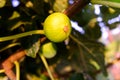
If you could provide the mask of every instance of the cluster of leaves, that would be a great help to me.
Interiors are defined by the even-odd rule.
[[[114,28],[116,24],[116,23],[112,24],[112,25],[107,23],[109,19],[118,16],[119,12],[119,10],[115,9],[115,11],[117,11],[114,15],[109,11],[109,7],[101,6],[100,8],[101,12],[100,15],[96,15],[93,10],[95,10],[94,5],[87,5],[87,6],[72,17],[71,20],[78,22],[79,26],[83,26],[82,27],[85,33],[83,34],[74,29],[72,31],[70,38],[67,42],[69,42],[70,43],[66,45],[64,42],[59,43],[55,43],[57,46],[57,50],[58,48],[57,54],[54,58],[50,59],[48,59],[48,63],[54,68],[59,79],[64,76],[64,79],[77,80],[90,80],[94,78],[95,78],[95,74],[99,71],[102,71],[106,76],[106,70],[104,56],[105,47],[102,43],[98,42],[98,40],[101,36],[101,30],[98,20],[97,22],[97,17],[100,16],[102,17],[105,24],[110,26],[110,28]],[[1,0],[6,2],[5,3],[5,4],[0,3],[2,5],[0,9],[0,37],[8,36],[33,30],[43,29],[42,22],[43,24],[44,19],[48,16],[50,12],[59,11],[61,12],[68,7],[68,1],[70,0],[20,0],[20,4],[16,7],[13,7],[12,2],[12,0]],[[43,44],[40,43],[40,39],[44,38],[44,35],[32,35],[25,37],[4,42],[0,42],[0,63],[9,57],[12,53],[21,48],[23,48],[26,50],[27,54],[26,58],[21,62],[21,80],[25,80],[26,75],[24,74],[32,74],[33,79],[35,75],[39,76],[39,78],[46,80],[48,80],[46,76],[45,71],[43,65],[41,61],[37,56],[38,51],[39,53],[40,46],[49,41],[50,40],[46,40]],[[34,79],[37,80],[37,78]]]

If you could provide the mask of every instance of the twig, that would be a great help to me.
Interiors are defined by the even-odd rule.
[[[15,74],[12,70],[12,69],[14,65],[14,63],[13,65],[14,61],[17,61],[24,57],[26,54],[25,50],[21,49],[19,50],[12,55],[2,63],[2,66],[5,71],[5,73],[11,80],[15,80],[16,79],[16,75]]]
[[[89,0],[75,0],[73,4],[68,7],[63,13],[67,15],[69,17],[73,16],[73,15],[79,11],[91,1]]]
[[[0,73],[4,73],[3,72],[12,80],[14,79],[12,78],[16,79],[16,77],[12,70],[12,69],[14,65],[13,63],[16,61],[18,61],[26,55],[26,51],[24,49],[20,49],[16,52],[12,54],[14,55],[12,55],[7,59],[3,62],[2,61],[2,65],[1,63],[0,66],[1,64],[3,69],[1,71],[0,69]],[[46,39],[46,37],[44,37],[40,39],[41,43],[45,41]],[[17,72],[19,72],[18,70]]]
[[[5,73],[10,80],[16,80],[16,76],[12,69],[8,69],[10,70],[6,70]]]

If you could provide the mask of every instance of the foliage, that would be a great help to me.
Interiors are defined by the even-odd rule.
[[[29,31],[43,30],[43,23],[45,19],[49,14],[57,11],[62,12],[68,7],[69,7],[69,0],[20,0],[20,4],[18,6],[14,7],[13,6],[11,0],[0,0],[0,42],[0,69],[2,69],[2,63],[6,60],[18,50],[21,49],[21,48],[25,50],[26,54],[25,58],[19,62],[20,64],[21,76],[21,80],[27,80],[25,79],[34,80],[49,80],[49,76],[43,64],[44,64],[43,60],[39,58],[41,46],[48,42],[50,42],[50,40],[48,40],[44,34],[34,33],[35,34],[31,33]],[[108,19],[109,20],[118,16],[120,12],[119,13],[118,7],[116,8],[112,8],[108,6],[100,6],[100,11],[102,12],[98,15],[94,13],[95,9],[94,4],[88,4],[77,13],[73,15],[70,19],[78,23],[79,27],[81,26],[84,30],[84,34],[80,32],[73,28],[70,37],[66,40],[64,42],[56,43],[55,44],[57,47],[57,52],[56,56],[51,59],[46,59],[52,72],[54,77],[59,80],[63,78],[64,78],[64,80],[70,79],[68,80],[95,80],[95,77],[98,71],[103,72],[104,76],[107,76],[107,72],[106,69],[104,51],[105,53],[105,45],[98,41],[102,34],[101,30],[101,26],[99,24],[102,22],[106,25],[110,25],[109,26],[110,29],[115,28],[118,23],[119,22],[115,22],[111,24],[108,23]],[[1,39],[6,38],[5,36],[9,36],[18,34],[22,33],[26,33],[25,32],[29,32],[29,34],[30,35],[17,38],[15,36],[14,39],[5,41],[1,41]],[[120,0],[97,0],[100,1],[109,1],[114,3],[114,2],[119,4]],[[98,17],[102,17],[102,21],[101,22],[97,20]],[[91,0],[91,3],[95,3],[96,0]]]

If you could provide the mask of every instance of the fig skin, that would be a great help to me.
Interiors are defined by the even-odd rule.
[[[57,51],[57,48],[55,44],[51,42],[50,42],[43,44],[41,47],[42,55],[43,53],[44,57],[49,58],[47,59],[52,58],[56,55]]]
[[[64,14],[59,12],[54,12],[56,13],[53,13],[50,15],[45,19],[43,28],[46,36],[48,39],[54,42],[61,42],[68,38],[69,34],[70,36],[71,30],[71,23],[69,18]]]

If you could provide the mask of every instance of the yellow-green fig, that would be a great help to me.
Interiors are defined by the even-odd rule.
[[[70,36],[71,30],[71,23],[69,18],[64,14],[59,12],[54,12],[56,13],[53,13],[50,15],[45,19],[43,28],[46,36],[48,39],[54,42],[61,42],[65,40],[67,37],[68,39],[69,34]]]
[[[57,48],[55,44],[51,42],[49,42],[44,44],[41,46],[41,48],[42,54],[47,58],[52,58],[56,55],[57,51]]]

